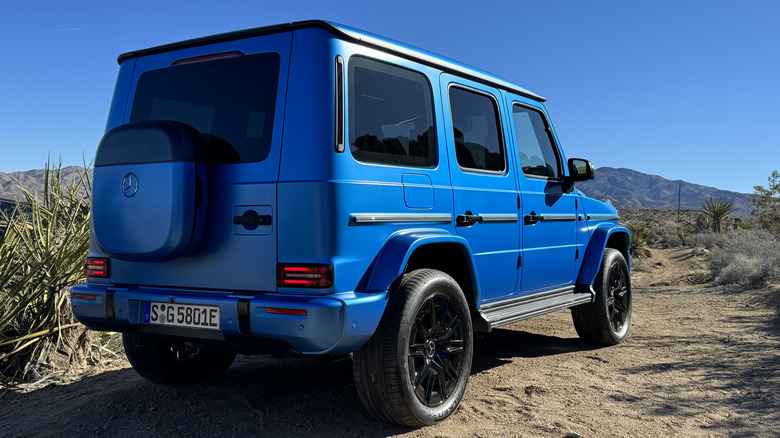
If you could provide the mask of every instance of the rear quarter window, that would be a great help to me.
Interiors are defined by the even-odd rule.
[[[206,161],[226,163],[263,161],[268,155],[271,147],[280,63],[280,57],[276,52],[248,55],[239,55],[230,57],[183,64],[145,72],[139,78],[131,115],[131,122],[155,120],[172,120],[188,124],[200,131],[206,144]]]
[[[432,94],[430,85],[425,76],[418,72],[361,57],[352,57],[349,63],[349,110],[349,144],[352,155],[357,161],[394,165],[420,167],[430,167],[436,164],[435,144],[436,145],[433,113]]]

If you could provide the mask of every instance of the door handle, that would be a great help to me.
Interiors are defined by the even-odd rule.
[[[543,215],[539,215],[532,211],[529,215],[525,215],[524,218],[524,224],[527,225],[532,225],[544,220],[544,216]]]
[[[456,218],[456,226],[471,226],[477,223],[482,222],[483,219],[481,215],[474,215],[471,211],[467,211],[466,214],[458,215]]]
[[[254,229],[258,226],[264,226],[272,224],[272,219],[271,215],[259,215],[255,210],[249,210],[241,216],[233,216],[233,224],[238,225],[242,225],[248,229]]]

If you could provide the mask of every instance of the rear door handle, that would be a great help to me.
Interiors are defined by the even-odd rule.
[[[237,225],[252,226],[258,226],[271,225],[272,219],[270,215],[256,215],[257,213],[254,215],[234,216],[233,220],[233,224]]]
[[[468,211],[467,210],[466,214],[456,216],[456,226],[471,226],[477,223],[482,222],[483,219],[481,215],[475,215]]]
[[[524,216],[524,224],[527,225],[531,225],[544,220],[544,216],[543,215],[539,215],[534,212],[530,212],[532,213]]]

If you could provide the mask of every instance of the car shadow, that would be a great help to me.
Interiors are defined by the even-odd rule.
[[[183,436],[225,435],[229,436],[320,437],[346,436],[381,437],[409,432],[408,428],[389,425],[375,420],[364,409],[354,388],[351,360],[348,356],[317,358],[258,356],[240,356],[225,374],[211,381],[182,387],[167,387],[147,382],[129,368],[101,373],[68,385],[54,385],[27,393],[7,392],[0,399],[0,422],[9,436],[51,436],[74,435],[135,437],[152,435]],[[547,356],[591,349],[580,341],[505,329],[497,329],[476,341],[472,375],[509,363],[514,358]]]
[[[475,350],[472,368],[472,375],[483,372],[510,362],[515,358],[532,358],[557,355],[574,352],[596,350],[604,347],[587,344],[578,338],[564,338],[527,332],[518,330],[500,328],[494,330],[475,342]]]

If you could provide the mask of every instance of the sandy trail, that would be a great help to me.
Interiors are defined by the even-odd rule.
[[[579,342],[567,311],[555,313],[496,330],[477,342],[472,373],[464,402],[449,422],[416,431],[375,422],[365,413],[355,392],[349,358],[297,359],[260,356],[239,358],[223,377],[210,382],[181,388],[160,387],[142,379],[123,362],[111,370],[90,375],[70,385],[55,385],[29,392],[8,391],[0,397],[0,436],[253,436],[466,437],[539,436],[543,437],[672,436],[777,436],[780,432],[780,327],[775,310],[759,298],[768,291],[743,291],[739,288],[692,283],[702,282],[701,261],[686,250],[655,250],[650,272],[634,274],[634,315],[628,340],[617,347],[597,348]]]

